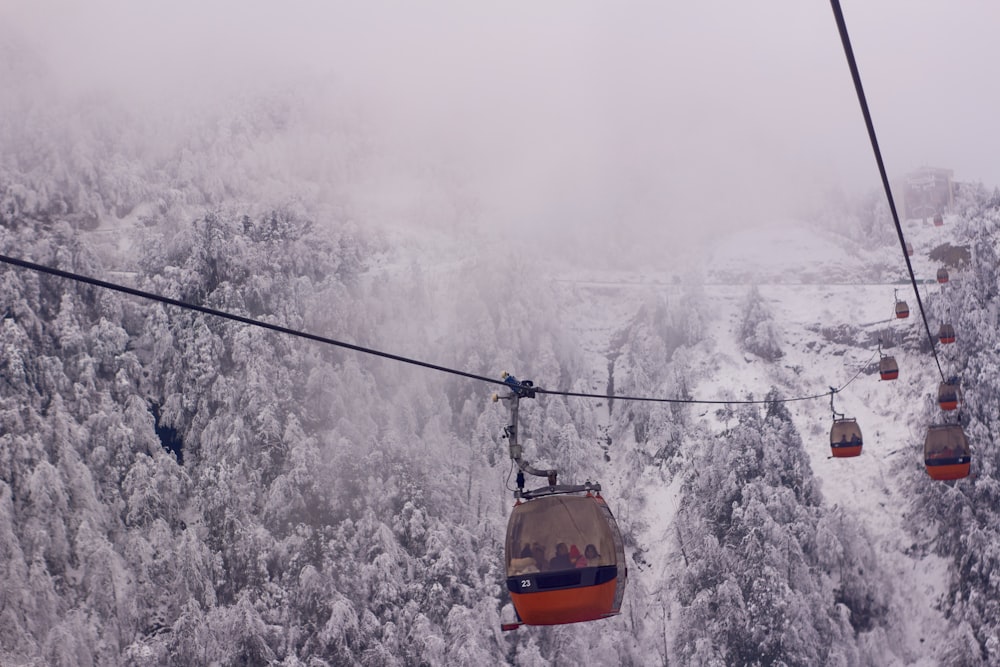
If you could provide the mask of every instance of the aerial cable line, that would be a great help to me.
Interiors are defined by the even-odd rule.
[[[847,382],[839,388],[833,389],[833,393],[837,393],[843,390],[857,379],[865,368],[869,367],[875,357],[881,353],[879,348],[869,359],[865,364],[866,365],[861,366],[854,376]]]
[[[765,399],[759,400],[710,400],[688,399],[675,399],[651,397],[641,397],[614,395],[605,395],[564,391],[549,390],[539,387],[531,387],[537,393],[572,397],[645,402],[708,404],[722,405],[729,404],[756,404],[785,403],[823,398],[842,391],[857,379],[860,375],[871,363],[877,351],[857,372],[852,378],[838,388],[831,387],[829,391],[820,394],[782,399],[769,400]]]
[[[598,399],[605,399],[619,401],[648,402],[686,404],[732,405],[737,404],[757,404],[786,403],[798,401],[813,400],[830,396],[830,391],[820,394],[783,399],[766,400],[712,400],[669,398],[610,395],[553,390],[548,390],[538,387],[534,387],[536,393],[572,397]]]
[[[504,384],[502,380],[478,375],[345,342],[215,309],[185,302],[153,293],[69,272],[6,256],[0,254],[0,261],[32,270],[75,281],[190,310],[306,339],[388,359],[493,384]]]
[[[913,268],[907,250],[906,243],[889,182],[869,109],[839,0],[830,0],[835,17],[843,46],[866,125],[868,133],[900,244],[920,312],[938,371],[944,382],[945,378],[938,355],[935,343],[935,338],[932,334],[920,294]]]
[[[503,379],[492,378],[357,345],[208,307],[190,303],[118,284],[0,254],[0,262],[53,276],[86,284],[233,321],[313,341],[420,367],[492,384],[511,386],[510,382]],[[843,389],[857,378],[860,371],[850,381],[838,389],[814,395],[774,400],[706,400],[610,395],[551,390],[533,386],[526,382],[525,386],[538,393],[571,397],[610,400],[697,404],[751,404],[784,403],[823,398]]]

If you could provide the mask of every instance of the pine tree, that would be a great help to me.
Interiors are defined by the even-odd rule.
[[[783,356],[780,333],[772,312],[761,294],[757,285],[752,285],[749,289],[741,312],[739,329],[740,343],[743,349],[768,361],[774,361]]]

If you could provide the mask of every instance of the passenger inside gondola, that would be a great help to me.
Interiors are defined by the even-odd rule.
[[[506,557],[507,589],[518,615],[520,625],[552,625],[602,619],[619,613],[626,580],[624,551],[617,525],[602,498],[591,495],[565,495],[561,494],[533,499],[515,505],[509,521],[505,551]],[[539,572],[531,572],[524,545],[531,545],[530,553]],[[586,545],[581,555],[579,545]]]
[[[532,554],[539,572],[545,570],[547,565],[547,560],[545,557],[545,549],[539,542],[534,542],[532,545]]]
[[[547,573],[560,569],[575,569],[573,560],[570,555],[570,545],[575,544],[581,551],[581,545],[594,545],[594,551],[602,556],[599,563],[587,565],[593,567],[614,565],[616,552],[613,537],[595,500],[579,496],[560,496],[543,502],[533,501],[518,506],[508,531],[507,572],[508,577],[515,576],[525,545],[531,545],[531,554],[540,573]],[[587,558],[586,547],[582,546],[583,557]]]
[[[549,561],[549,569],[554,571],[557,570],[572,569],[574,566],[570,559],[568,546],[563,542],[561,542],[556,545],[556,555]]]
[[[517,575],[540,572],[538,566],[530,545],[525,544],[521,552],[520,557],[511,559],[510,567],[512,574]]]
[[[925,445],[925,458],[931,460],[937,460],[956,459],[962,457],[966,457],[970,455],[968,444],[960,430],[956,431],[957,426],[949,429],[938,427],[930,432],[935,436],[929,437]]]

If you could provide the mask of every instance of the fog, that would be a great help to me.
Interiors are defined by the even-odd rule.
[[[647,247],[683,247],[690,241],[814,209],[831,189],[862,193],[881,186],[830,6],[823,2],[604,3],[571,1],[493,5],[465,2],[343,2],[249,3],[227,0],[192,3],[98,0],[91,2],[9,0],[0,11],[0,22],[45,64],[57,88],[67,95],[103,95],[133,109],[197,108],[240,90],[314,90],[317,123],[330,108],[352,107],[375,138],[376,159],[365,183],[371,204],[387,207],[382,215],[402,219],[435,189],[474,200],[479,224],[506,234],[558,241],[568,236],[601,245],[625,237]],[[992,158],[1000,147],[990,117],[997,93],[990,67],[999,60],[1000,48],[990,32],[1000,15],[994,4],[848,0],[842,3],[887,166],[893,177],[922,165],[953,168],[957,179],[1000,185],[1000,168]]]

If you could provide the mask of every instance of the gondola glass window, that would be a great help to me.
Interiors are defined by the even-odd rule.
[[[969,475],[971,459],[971,452],[967,439],[961,426],[956,424],[938,424],[929,427],[925,441],[925,465],[930,478],[937,480],[949,480],[965,478]]]
[[[939,405],[942,410],[948,411],[957,410],[959,399],[959,388],[957,380],[940,383],[938,397]]]
[[[506,545],[506,564],[508,588],[521,622],[534,625],[545,625],[594,620],[618,613],[625,584],[624,548],[618,527],[602,498],[598,496],[556,495],[529,500],[515,506],[509,521]]]
[[[832,455],[838,458],[860,456],[863,445],[861,429],[854,418],[835,419],[831,429],[830,436]]]
[[[887,381],[897,379],[899,373],[898,364],[893,356],[883,356],[880,360],[879,364],[880,378]]]

